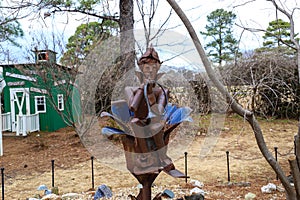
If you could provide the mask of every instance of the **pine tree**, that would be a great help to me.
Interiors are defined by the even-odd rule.
[[[283,45],[283,44],[292,45],[292,43],[290,39],[290,23],[288,22],[283,21],[282,19],[277,19],[279,20],[276,20],[269,22],[269,25],[265,34],[263,37],[264,40],[263,45],[264,47],[269,48],[279,47]]]
[[[94,47],[97,43],[106,39],[111,36],[114,32],[118,32],[118,25],[116,22],[109,20],[105,20],[101,23],[97,22],[91,22],[78,26],[76,30],[74,35],[73,35],[68,39],[67,50],[64,54],[60,61],[63,65],[72,66],[79,65],[85,58],[88,54]]]
[[[229,61],[233,60],[236,55],[239,55],[238,48],[238,41],[234,38],[233,34],[233,26],[236,16],[233,12],[222,9],[217,9],[209,14],[207,17],[208,24],[205,27],[207,32],[199,32],[203,35],[210,38],[210,43],[206,44],[205,48],[208,52],[208,56],[213,60],[211,61],[218,63],[220,67],[224,61]]]

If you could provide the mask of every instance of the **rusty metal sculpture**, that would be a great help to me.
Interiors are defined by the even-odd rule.
[[[151,185],[159,174],[162,171],[176,178],[185,178],[186,175],[176,169],[170,157],[167,156],[167,146],[169,142],[169,138],[170,134],[178,125],[184,121],[191,121],[190,115],[191,109],[187,107],[178,107],[169,103],[168,100],[170,92],[157,82],[162,74],[158,73],[161,65],[158,54],[151,45],[138,61],[138,66],[142,72],[135,72],[141,83],[141,87],[126,87],[125,90],[127,101],[123,100],[117,101],[112,103],[112,114],[103,111],[102,116],[108,116],[114,119],[120,126],[122,130],[111,127],[106,127],[102,128],[102,133],[109,136],[115,134],[119,134],[123,135],[122,142],[125,153],[127,168],[139,182],[143,186],[140,191],[136,199],[141,200],[151,200]]]

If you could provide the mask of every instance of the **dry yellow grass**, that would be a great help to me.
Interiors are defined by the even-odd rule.
[[[208,192],[206,199],[235,199],[242,197],[249,192],[253,192],[257,195],[257,199],[268,199],[276,194],[277,199],[284,199],[284,193],[264,194],[260,193],[260,187],[270,182],[281,184],[275,180],[276,175],[262,156],[256,144],[255,138],[247,122],[243,121],[243,119],[234,115],[226,117],[225,124],[218,137],[211,137],[216,143],[205,156],[200,156],[200,152],[205,146],[205,142],[209,136],[205,133],[210,122],[209,116],[201,117],[197,128],[201,134],[195,137],[188,149],[188,175],[193,179],[199,180],[204,183],[204,190]],[[271,151],[274,152],[274,146],[278,147],[278,158],[280,163],[287,174],[289,173],[288,160],[288,156],[293,153],[293,138],[297,131],[298,122],[293,120],[259,120],[264,133],[266,142]],[[55,185],[59,187],[60,194],[74,192],[80,193],[91,188],[91,163],[89,159],[67,167],[63,166],[56,166],[55,171]],[[25,174],[16,174],[12,177],[6,176],[5,193],[7,199],[24,199],[27,197],[31,197],[38,193],[36,189],[39,185],[44,184],[51,187],[51,169],[49,166],[49,170],[41,173],[33,171]],[[138,183],[129,172],[112,169],[95,160],[94,164],[95,174],[95,186],[105,184],[112,187],[113,192],[117,191],[121,188],[125,190],[129,188],[135,187]],[[154,183],[165,188],[186,187],[184,179],[175,179],[163,173],[161,173]],[[251,187],[226,186],[227,178],[226,151],[229,151],[231,182],[235,183],[244,182],[251,182]],[[178,169],[184,172],[184,151],[174,163]],[[76,157],[74,157],[74,163],[76,163]]]

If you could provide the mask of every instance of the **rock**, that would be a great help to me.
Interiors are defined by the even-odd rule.
[[[173,199],[175,195],[174,194],[171,190],[165,189],[164,191],[157,194],[153,199],[154,200],[162,200],[162,197],[169,199]],[[128,196],[133,200],[135,199],[133,197],[132,199],[132,194],[131,196]]]
[[[193,194],[201,194],[204,198],[205,193],[204,190],[201,189],[197,187],[196,187],[191,190],[190,191],[191,196]]]
[[[203,196],[200,194],[193,194],[189,196],[184,196],[185,198],[185,200],[204,200],[204,196]]]
[[[59,190],[58,187],[52,187],[51,192],[54,194],[58,195],[59,194]]]
[[[261,188],[262,193],[271,193],[275,191],[276,191],[276,185],[272,183],[269,183],[269,184],[262,187]]]
[[[48,189],[46,185],[41,185],[36,189],[39,191],[43,191],[48,190]]]
[[[100,185],[97,190],[94,197],[95,200],[98,199],[102,198],[103,197],[110,198],[112,197],[112,193],[109,187],[103,184],[104,185]]]
[[[59,196],[55,194],[47,194],[49,195],[45,195],[42,199],[43,200],[61,200],[63,199]]]
[[[48,189],[49,190],[45,190],[44,194],[47,195],[52,193],[52,191]]]
[[[83,195],[76,193],[69,193],[65,194],[61,196],[62,198],[62,200],[72,200],[75,199],[73,200],[78,199],[83,199]]]
[[[245,200],[251,200],[255,198],[257,196],[253,193],[250,192],[245,195]]]
[[[48,189],[46,185],[41,185],[36,189],[39,191],[44,191],[44,195],[47,195],[52,193],[52,191]]]
[[[162,192],[162,196],[168,198],[172,198],[170,199],[174,198],[175,195],[174,194],[171,190],[166,189]]]
[[[194,187],[198,187],[201,188],[205,185],[203,183],[197,180],[192,180],[194,179],[190,180],[190,182]]]

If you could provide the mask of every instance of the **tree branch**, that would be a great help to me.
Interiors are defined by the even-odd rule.
[[[237,103],[225,88],[223,84],[218,80],[204,51],[196,33],[192,25],[182,10],[178,5],[175,0],[167,0],[167,1],[175,11],[186,27],[192,39],[202,61],[208,75],[210,79],[221,93],[226,96],[227,101],[235,112],[241,116],[245,117],[251,126],[255,135],[256,140],[259,148],[265,158],[273,169],[278,175],[280,179],[286,190],[286,194],[290,195],[295,196],[295,190],[291,187],[289,182],[282,169],[270,152],[267,147],[260,127],[252,112],[246,110],[239,105]]]
[[[296,192],[297,198],[298,200],[300,197],[300,184],[299,186],[300,180],[300,173],[297,162],[295,157],[294,156],[288,160],[289,162],[291,171],[293,176],[294,184]]]
[[[115,21],[115,22],[119,23],[119,17],[117,16],[111,16],[99,15],[95,13],[91,13],[83,10],[75,9],[65,9],[57,8],[54,10],[50,12],[52,13],[61,12],[78,13],[85,14],[90,16],[99,18],[99,19]]]

